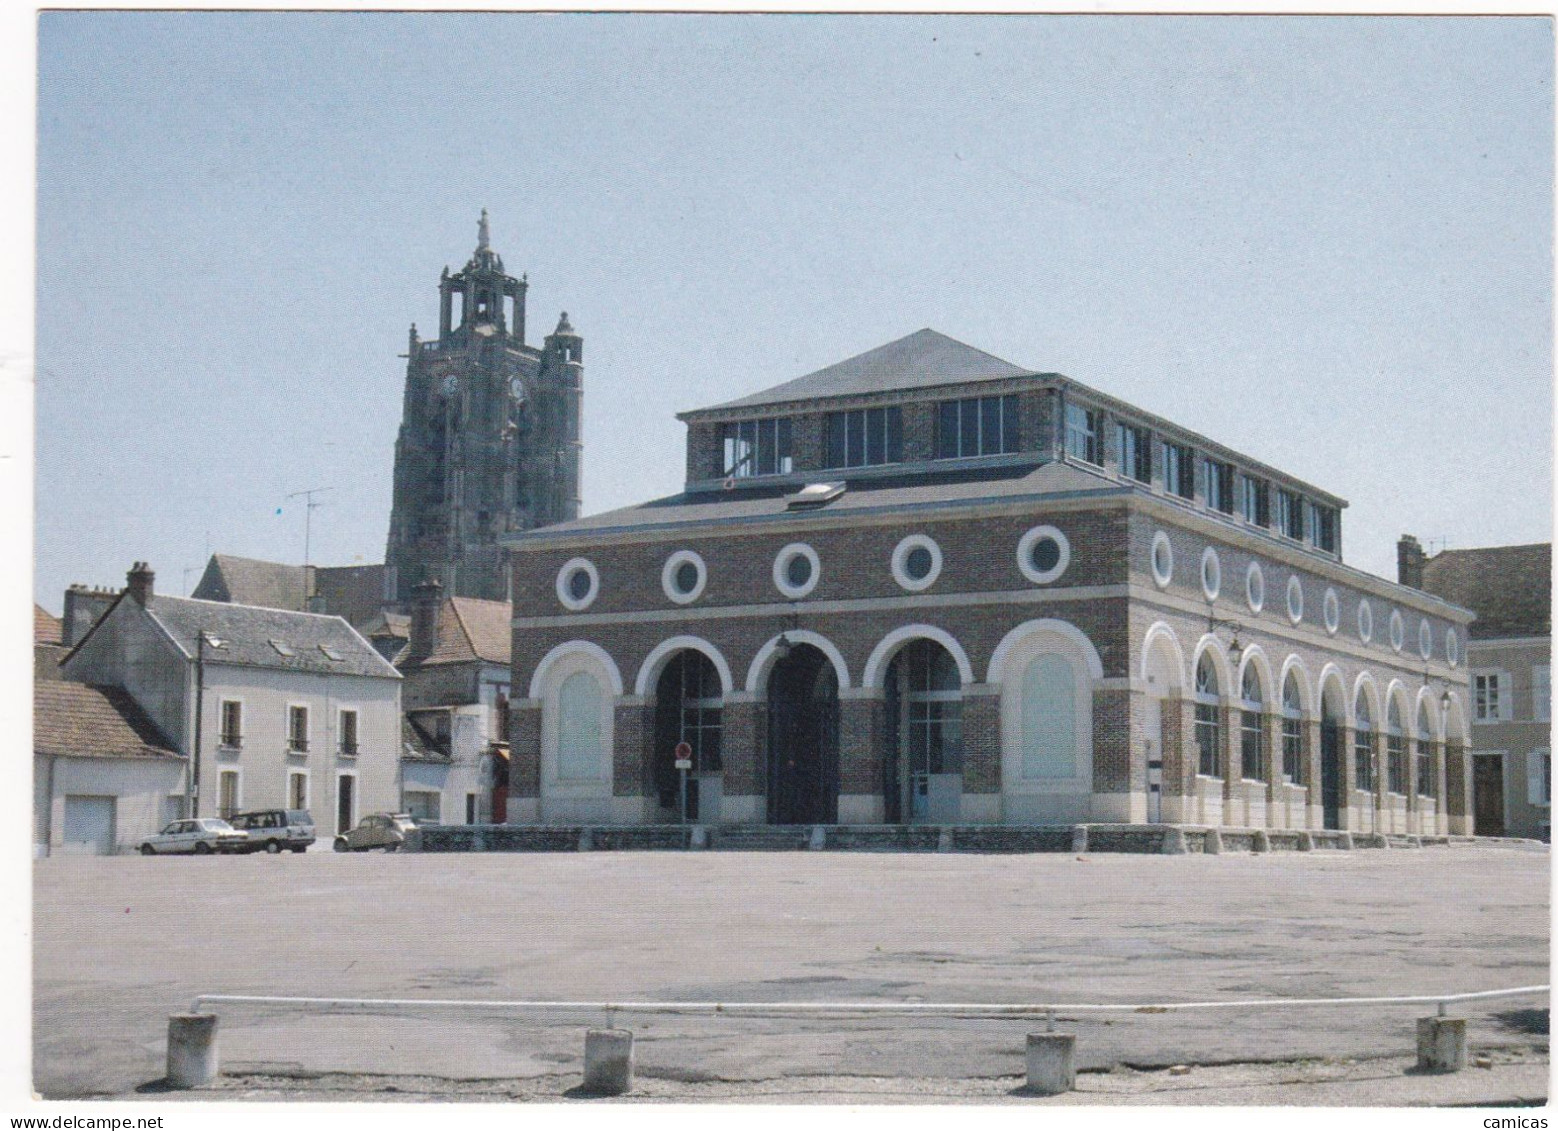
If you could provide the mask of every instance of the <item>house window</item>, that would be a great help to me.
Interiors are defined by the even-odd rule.
[[[465,823],[471,825],[479,823],[479,793],[469,792],[466,794]]]
[[[1551,805],[1551,777],[1550,754],[1548,750],[1533,750],[1527,754],[1527,795],[1528,803],[1533,805],[1547,807]]]
[[[1398,704],[1393,698],[1387,710],[1386,733],[1386,746],[1387,792],[1404,795],[1407,791],[1406,773],[1407,769],[1405,742],[1401,717]]]
[[[1150,483],[1152,476],[1150,434],[1147,430],[1130,424],[1120,423],[1118,427],[1119,457],[1119,473],[1141,483]]]
[[[1071,457],[1094,465],[1103,464],[1099,429],[1100,413],[1073,403],[1067,403],[1065,410],[1066,438],[1066,450]]]
[[[1299,497],[1288,491],[1280,489],[1276,490],[1277,515],[1277,528],[1280,533],[1289,538],[1302,541],[1304,534],[1303,511]]]
[[[1254,780],[1265,780],[1267,771],[1265,737],[1262,722],[1262,693],[1258,675],[1253,665],[1246,668],[1242,681],[1241,696],[1242,700],[1240,737],[1241,742],[1242,778]]]
[[[827,414],[825,426],[828,467],[849,467],[877,465],[900,462],[902,458],[902,420],[900,407],[863,409]]]
[[[291,751],[306,752],[308,748],[308,719],[309,713],[307,707],[294,705],[288,708],[288,744]]]
[[[1018,452],[1017,414],[1018,410],[1016,394],[941,402],[939,407],[936,457],[941,458],[957,458]]]
[[[1195,739],[1199,754],[1199,772],[1204,776],[1222,777],[1220,724],[1218,698],[1219,691],[1216,671],[1209,656],[1203,654],[1196,668],[1195,687],[1196,702],[1194,728]]]
[[[242,737],[242,705],[239,701],[225,700],[221,704],[221,721],[219,741],[221,746],[235,749],[241,747]]]
[[[1428,797],[1435,797],[1436,793],[1431,754],[1432,733],[1430,719],[1426,709],[1420,709],[1418,723],[1418,737],[1416,741],[1416,791],[1419,796]]]
[[[1185,499],[1194,499],[1194,454],[1192,449],[1165,440],[1162,445],[1164,469],[1164,487],[1166,492]]]
[[[1502,673],[1489,672],[1474,675],[1473,681],[1475,708],[1474,719],[1478,722],[1492,722],[1505,718],[1505,700]]]
[[[354,709],[342,709],[339,714],[339,728],[340,754],[348,756],[355,756],[358,752],[359,747],[358,720],[358,712]]]
[[[1545,664],[1532,667],[1532,717],[1536,722],[1550,722],[1550,666]]]
[[[1286,780],[1296,785],[1303,785],[1303,730],[1300,695],[1296,677],[1290,672],[1284,684],[1282,710],[1283,775]]]
[[[290,771],[288,777],[288,807],[292,809],[304,810],[308,809],[308,774],[297,771]]]
[[[793,469],[792,448],[792,423],[790,418],[769,418],[728,423],[722,426],[723,467],[721,475],[740,478],[753,476],[790,473]]]
[[[1368,701],[1360,694],[1356,705],[1354,745],[1355,763],[1355,787],[1361,791],[1372,791],[1374,783],[1372,732],[1372,724]]]
[[[1202,461],[1206,480],[1207,505],[1221,513],[1230,514],[1234,513],[1233,480],[1233,470],[1231,465],[1207,457]]]
[[[1307,514],[1307,536],[1311,545],[1328,552],[1335,552],[1336,542],[1336,510],[1305,500],[1304,510]],[[1290,534],[1294,538],[1302,537],[1302,532]]]
[[[418,824],[439,823],[441,814],[441,796],[437,791],[405,790],[402,796],[403,810],[414,818]]]
[[[1270,525],[1269,502],[1269,490],[1267,484],[1262,481],[1247,475],[1240,475],[1240,510],[1247,523],[1265,527]]]
[[[235,770],[222,770],[219,776],[219,816],[224,819],[229,819],[240,810],[241,801],[239,787],[240,774]]]

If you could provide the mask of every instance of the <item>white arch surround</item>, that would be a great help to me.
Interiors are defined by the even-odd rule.
[[[1356,677],[1352,691],[1353,714],[1356,715],[1355,703],[1360,693],[1366,694],[1369,702],[1372,729],[1383,731],[1385,726],[1384,704],[1380,696],[1378,685],[1371,673],[1365,669]]]
[[[1464,710],[1458,692],[1450,691],[1450,705],[1445,715],[1443,726],[1444,742],[1456,741],[1465,746],[1468,741]]]
[[[1041,632],[1052,632],[1065,638],[1077,645],[1086,663],[1091,679],[1103,679],[1103,667],[1095,647],[1084,632],[1069,622],[1052,618],[1039,618],[1022,623],[1006,633],[993,652],[987,671],[987,683],[998,684],[1004,681],[1004,669],[1010,654],[1028,636]]]
[[[771,668],[776,659],[775,654],[781,636],[793,644],[809,644],[821,650],[832,664],[837,677],[839,689],[843,690],[851,687],[847,666],[839,649],[827,638],[813,631],[801,629],[791,629],[775,635],[758,650],[748,670],[745,685],[746,691],[755,694],[762,691]]]
[[[1415,720],[1409,717],[1411,712],[1415,709],[1415,702],[1408,693],[1404,682],[1398,678],[1392,678],[1385,691],[1382,703],[1384,710],[1384,716],[1388,722],[1388,708],[1392,701],[1396,702],[1403,720],[1402,734],[1411,734],[1415,729]]]
[[[557,662],[570,654],[579,653],[591,656],[603,666],[610,681],[613,695],[620,696],[624,694],[624,685],[618,668],[611,656],[599,645],[589,641],[575,640],[557,645],[546,654],[537,666],[529,686],[529,699],[536,700],[541,698],[545,678],[550,668]]]
[[[679,635],[664,640],[651,651],[640,666],[634,688],[634,695],[641,696],[651,694],[665,663],[678,651],[693,650],[700,652],[711,661],[719,675],[723,694],[728,696],[734,688],[732,673],[727,661],[717,647],[702,638],[690,635]]]
[[[1295,673],[1300,699],[1300,709],[1303,717],[1318,717],[1318,706],[1306,666],[1301,657],[1296,654],[1290,654],[1283,664],[1278,682],[1278,698],[1279,702],[1290,673]]]
[[[1234,675],[1222,643],[1214,634],[1206,633],[1199,639],[1193,655],[1190,669],[1192,685],[1194,688],[1195,673],[1204,654],[1210,654],[1217,671],[1219,683],[1219,699],[1232,700],[1239,698],[1239,688],[1234,679]]]
[[[1262,702],[1269,709],[1280,709],[1281,703],[1280,688],[1273,689],[1271,667],[1263,649],[1258,645],[1249,645],[1244,649],[1240,664],[1235,690],[1235,698],[1242,698],[1242,692],[1245,672],[1250,665],[1254,663],[1262,691]]]
[[[946,649],[956,662],[962,683],[966,686],[975,682],[974,672],[964,649],[952,635],[941,628],[924,624],[910,624],[892,630],[875,646],[864,666],[861,686],[868,689],[881,688],[889,662],[901,646],[915,639],[930,639]]]
[[[1334,663],[1328,662],[1322,669],[1316,688],[1316,716],[1324,718],[1324,698],[1327,685],[1334,684],[1341,700],[1342,708],[1341,722],[1350,728],[1353,724],[1353,698],[1349,693],[1346,681],[1339,667]]]
[[[1434,695],[1431,688],[1425,685],[1419,689],[1414,701],[1413,732],[1419,739],[1426,738],[1432,741],[1442,741],[1444,736],[1443,720],[1438,697]],[[1417,731],[1417,720],[1425,709],[1430,721],[1430,732],[1426,736]]]
[[[1173,628],[1162,621],[1157,621],[1150,626],[1143,638],[1142,651],[1141,678],[1145,683],[1150,677],[1150,669],[1154,646],[1160,642],[1169,651],[1176,678],[1175,688],[1181,689],[1186,686],[1186,669],[1183,649]]]

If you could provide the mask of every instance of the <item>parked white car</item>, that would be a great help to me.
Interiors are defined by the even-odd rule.
[[[145,839],[140,846],[141,855],[181,854],[242,853],[249,849],[249,834],[235,829],[225,820],[216,817],[174,820],[160,832]]]

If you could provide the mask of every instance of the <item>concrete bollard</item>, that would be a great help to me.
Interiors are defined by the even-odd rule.
[[[1183,830],[1177,826],[1170,826],[1165,829],[1159,852],[1166,855],[1174,855],[1185,854],[1187,850]]]
[[[1220,854],[1222,850],[1222,842],[1220,832],[1216,829],[1207,829],[1204,836],[1203,853],[1208,854]]]
[[[1252,836],[1252,852],[1257,854],[1270,852],[1271,848],[1269,836],[1267,832],[1263,829],[1256,829]]]
[[[708,829],[702,825],[691,826],[689,848],[695,850],[702,850],[708,847]]]
[[[808,845],[808,849],[820,851],[826,849],[826,827],[819,825],[813,827]]]
[[[219,1073],[219,1055],[217,1037],[217,1016],[213,1014],[187,1013],[170,1015],[168,1028],[166,1082],[172,1088],[185,1089],[203,1086],[212,1082]]]
[[[1072,834],[1072,852],[1080,854],[1088,852],[1088,830],[1086,825],[1078,825],[1073,827]]]
[[[1026,1065],[1027,1069],[1027,1089],[1031,1094],[1054,1095],[1072,1091],[1075,1085],[1075,1034],[1042,1033],[1027,1035]]]
[[[1315,847],[1313,836],[1307,831],[1300,831],[1297,837],[1297,850],[1303,852],[1313,851]]]
[[[938,837],[937,852],[949,852],[953,850],[953,833],[950,827],[944,826],[939,829]]]
[[[1351,832],[1342,832],[1339,838],[1339,848],[1343,850],[1353,850],[1355,846]]]
[[[583,1090],[596,1095],[621,1095],[630,1091],[633,1084],[633,1036],[630,1031],[613,1029],[597,1030],[593,1029],[586,1032]]]
[[[1439,1073],[1450,1073],[1462,1071],[1467,1065],[1467,1046],[1466,1019],[1462,1017],[1431,1016],[1417,1019],[1418,1070]]]

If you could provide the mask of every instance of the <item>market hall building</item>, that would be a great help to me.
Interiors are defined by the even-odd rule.
[[[697,823],[1035,825],[1117,822],[1409,833],[1469,833],[1464,609],[1342,564],[1341,498],[1061,375],[1022,369],[927,329],[752,396],[679,415],[688,426],[685,491],[672,497],[510,536],[514,625],[509,822],[524,824],[641,824],[681,819],[676,747],[692,748],[688,816]]]

